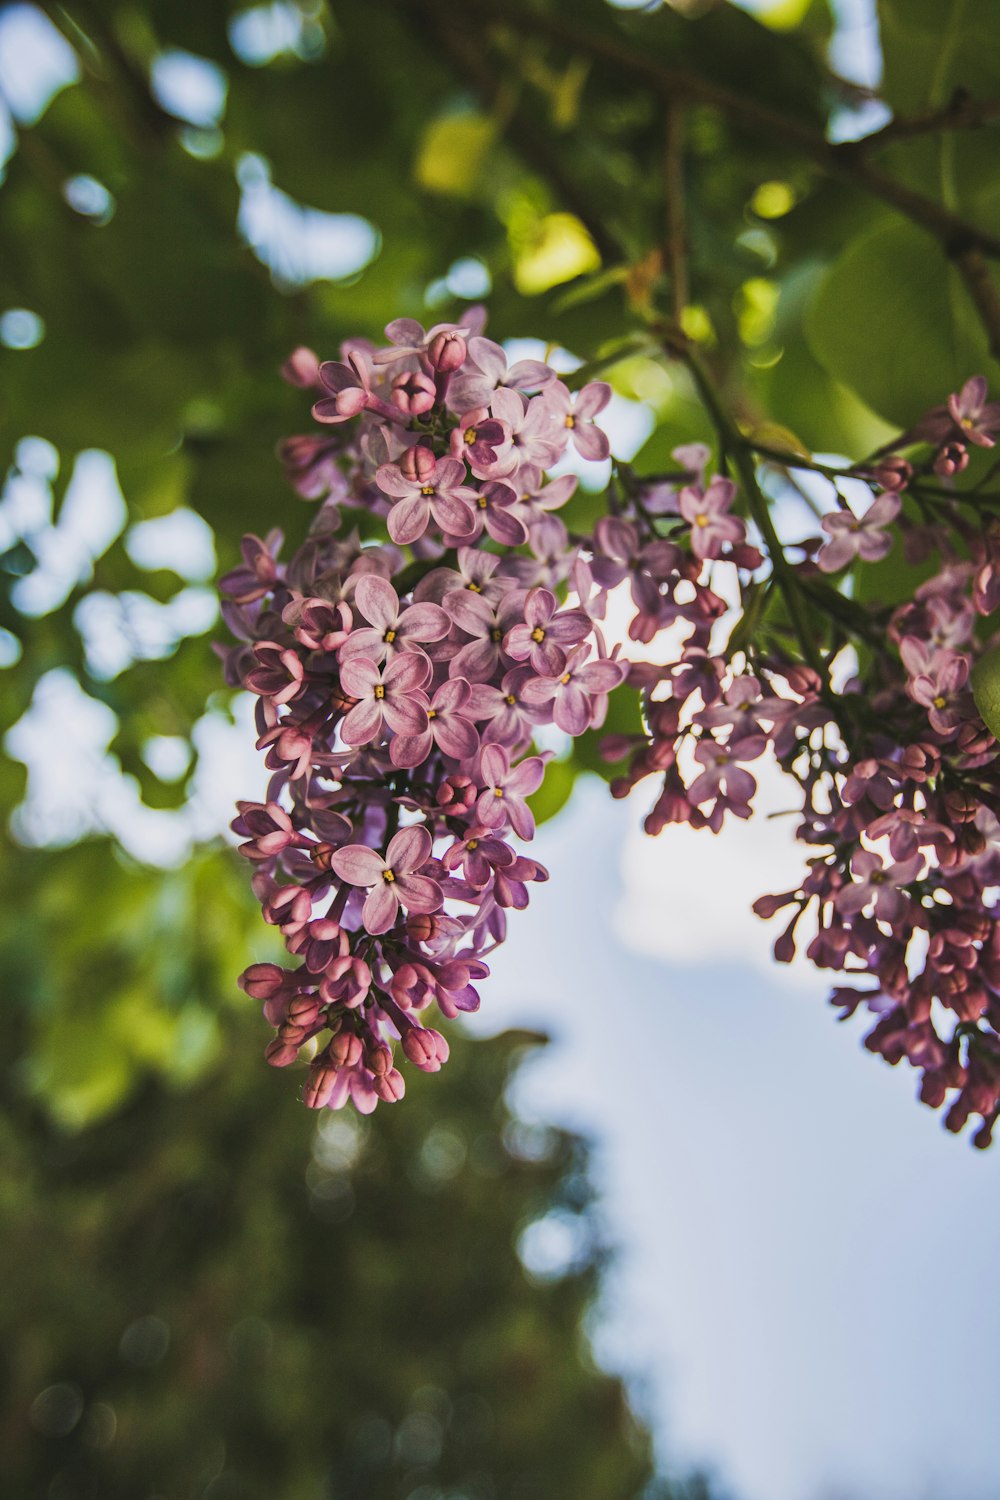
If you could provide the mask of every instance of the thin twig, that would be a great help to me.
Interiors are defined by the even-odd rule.
[[[958,89],[944,108],[930,109],[911,116],[895,117],[879,129],[852,143],[858,152],[869,153],[900,140],[931,134],[982,128],[1000,123],[1000,100],[976,100],[964,90]]]
[[[684,173],[684,106],[677,98],[666,100],[664,160],[664,215],[665,219],[664,266],[669,276],[674,320],[681,326],[688,299],[687,243]]]
[[[980,320],[988,336],[990,353],[1000,361],[1000,293],[985,257],[977,248],[970,247],[954,252],[952,259],[978,312]]]

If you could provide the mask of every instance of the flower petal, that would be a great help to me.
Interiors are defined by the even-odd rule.
[[[374,850],[367,846],[359,844],[350,844],[342,847],[331,856],[331,867],[340,878],[355,886],[370,886],[381,881],[386,865],[385,860]]]
[[[374,574],[366,574],[361,578],[356,587],[354,596],[362,613],[374,628],[383,631],[393,628],[396,624],[399,616],[399,600],[396,591],[386,579]]]

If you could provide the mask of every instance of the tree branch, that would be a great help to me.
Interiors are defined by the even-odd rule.
[[[889,205],[937,239],[949,254],[971,247],[1000,260],[1000,237],[956,215],[938,202],[912,190],[864,160],[856,142],[832,144],[817,129],[726,86],[638,54],[616,40],[586,32],[561,16],[538,13],[512,0],[462,0],[466,11],[480,15],[485,25],[509,24],[518,30],[544,36],[592,56],[625,73],[632,81],[639,79],[666,97],[703,103],[750,130],[797,149],[827,175],[847,181]],[[429,0],[416,0],[418,6]]]
[[[664,265],[670,280],[674,320],[680,325],[688,300],[686,213],[683,154],[684,146],[684,108],[679,101],[672,99],[666,102],[664,158],[664,210],[665,220]]]
[[[958,89],[945,107],[925,111],[911,116],[894,118],[882,127],[852,144],[857,151],[867,153],[898,141],[928,134],[981,128],[1000,123],[1000,100],[975,100],[966,90]]]
[[[988,336],[990,352],[996,360],[1000,360],[1000,293],[984,255],[977,248],[967,248],[958,251],[951,257],[979,314],[980,320]]]

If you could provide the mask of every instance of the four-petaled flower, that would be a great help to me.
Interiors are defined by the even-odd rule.
[[[528,757],[511,770],[508,752],[498,744],[489,744],[481,751],[480,780],[486,785],[476,805],[476,815],[480,823],[492,829],[502,828],[507,821],[519,837],[527,840],[533,837],[535,828],[533,816],[524,798],[537,790],[543,778],[545,762],[540,756]]]
[[[390,744],[390,756],[394,764],[402,768],[411,768],[421,764],[430,753],[433,743],[446,755],[459,761],[474,755],[479,746],[479,736],[472,722],[469,710],[470,684],[464,678],[450,678],[440,685],[431,699],[426,711],[427,727],[415,735],[397,735]]]
[[[570,609],[559,612],[555,595],[548,589],[537,587],[529,592],[524,604],[524,622],[513,627],[504,638],[504,649],[514,661],[528,660],[538,675],[557,676],[565,669],[566,650],[579,642],[591,631],[591,620],[583,609]]]
[[[571,440],[578,453],[586,460],[602,460],[608,458],[610,451],[609,440],[605,432],[596,425],[596,418],[612,398],[612,388],[607,382],[596,381],[586,384],[574,397],[562,381],[557,381],[545,393],[544,398],[553,417],[569,431]]]
[[[969,676],[969,659],[967,655],[949,651],[930,651],[909,684],[910,694],[916,702],[927,708],[931,726],[940,734],[951,735],[969,714],[964,709],[962,698]],[[922,644],[905,637],[900,647],[904,662],[908,667],[918,664],[919,656],[914,647]]]
[[[447,634],[451,623],[448,616],[440,606],[432,603],[415,603],[401,610],[397,593],[389,582],[377,575],[367,573],[357,584],[354,595],[355,604],[369,624],[369,628],[354,629],[341,646],[339,655],[342,663],[361,655],[379,662],[413,646],[438,641]]]
[[[368,846],[357,844],[347,845],[335,852],[331,859],[332,869],[341,879],[354,886],[371,888],[363,907],[362,918],[366,930],[373,935],[385,933],[395,922],[401,905],[411,912],[431,913],[440,909],[442,902],[441,886],[433,878],[416,873],[429,861],[432,848],[431,836],[425,827],[408,827],[397,832],[389,843],[384,857]]]
[[[839,510],[822,517],[821,525],[830,537],[817,556],[817,564],[822,571],[831,573],[838,571],[857,557],[868,562],[876,561],[886,556],[892,545],[892,538],[884,530],[899,514],[901,504],[900,495],[886,491],[875,500],[862,517],[856,517],[848,510]]]
[[[431,676],[431,662],[417,649],[397,654],[381,672],[375,660],[364,657],[354,658],[344,663],[340,673],[341,686],[350,696],[359,700],[346,716],[341,724],[341,737],[348,746],[355,747],[368,743],[382,731],[383,720],[394,733],[404,735],[422,734],[427,727],[426,696],[421,691]]]
[[[432,517],[442,531],[459,538],[471,538],[475,532],[474,506],[478,497],[475,490],[464,484],[466,473],[464,464],[454,458],[443,458],[427,467],[424,477],[409,478],[398,465],[391,463],[381,465],[376,472],[376,483],[383,493],[395,501],[387,519],[388,533],[398,545],[407,545],[417,540],[424,534]]]
[[[950,395],[947,402],[947,409],[963,439],[982,447],[995,447],[994,433],[1000,430],[1000,403],[986,401],[988,387],[986,377],[976,376],[966,381],[959,393]]]
[[[924,857],[918,853],[903,861],[884,867],[880,855],[861,848],[853,855],[850,866],[853,880],[839,889],[834,896],[834,904],[843,916],[852,916],[863,910],[869,903],[873,903],[876,916],[889,923],[897,923],[904,915],[909,899],[902,887],[917,879],[924,865]]]
[[[523,687],[524,702],[537,707],[551,701],[554,723],[565,732],[575,737],[585,731],[591,723],[594,710],[591,698],[604,696],[622,683],[628,673],[626,664],[604,658],[587,662],[590,651],[589,645],[576,646],[567,656],[564,669],[558,676],[534,678]]]
[[[719,557],[724,543],[737,544],[745,540],[744,522],[728,513],[737,492],[733,481],[716,475],[703,491],[694,486],[685,486],[678,495],[678,511],[691,525],[691,548],[697,558],[711,560]]]

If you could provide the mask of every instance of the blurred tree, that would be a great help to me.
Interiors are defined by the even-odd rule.
[[[649,1439],[631,1416],[621,1382],[594,1367],[584,1329],[604,1259],[583,1140],[561,1131],[526,1126],[499,1100],[519,1058],[543,1039],[520,1033],[462,1048],[445,1078],[411,1090],[410,1108],[363,1121],[350,1114],[315,1119],[290,1106],[280,1076],[238,1062],[252,1049],[247,1022],[233,1023],[225,1039],[238,1061],[189,1091],[148,1084],[123,1111],[83,1135],[63,1133],[15,1097],[4,1130],[2,1191],[8,1250],[2,1305],[8,1352],[0,1451],[7,1492],[63,1500],[199,1496],[300,1500],[426,1500],[445,1495],[474,1500],[528,1500],[565,1494],[602,1500],[681,1495],[665,1485],[653,1489]]]

